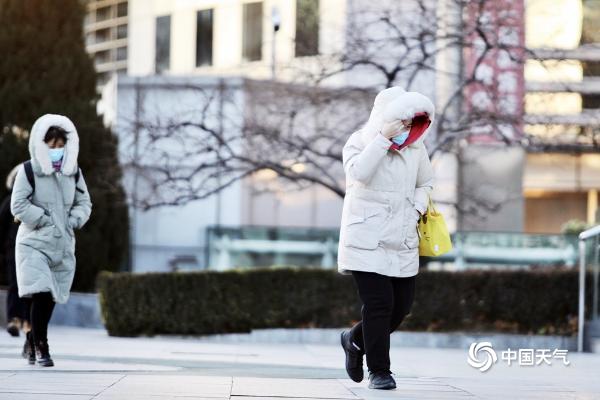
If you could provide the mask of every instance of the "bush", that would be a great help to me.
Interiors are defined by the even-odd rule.
[[[290,268],[219,272],[167,273],[134,274],[126,273],[104,273],[99,277],[98,286],[103,317],[109,334],[115,336],[127,336],[161,334],[211,334],[248,331],[261,328],[336,327],[348,326],[360,318],[360,304],[352,278],[329,270]],[[402,324],[401,330],[450,331],[458,330],[571,335],[575,332],[578,300],[578,276],[575,270],[554,270],[550,272],[536,271],[483,271],[449,272],[421,271],[417,278],[416,298],[411,313]]]

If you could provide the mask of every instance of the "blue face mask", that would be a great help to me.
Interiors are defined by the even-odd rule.
[[[409,135],[409,131],[405,131],[400,134],[396,136],[391,139],[394,143],[400,146],[401,145],[406,141]]]
[[[61,161],[64,155],[64,148],[58,148],[54,149],[49,149],[49,153],[51,161],[54,163]]]

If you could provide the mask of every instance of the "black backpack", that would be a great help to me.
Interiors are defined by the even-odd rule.
[[[31,162],[31,160],[29,160],[23,163],[27,179],[32,189],[32,193],[31,193],[30,197],[32,197],[34,192],[35,192],[35,181],[34,174]],[[79,167],[75,176],[76,190],[81,193],[85,192],[77,186],[78,181],[79,183],[80,175],[80,170]]]

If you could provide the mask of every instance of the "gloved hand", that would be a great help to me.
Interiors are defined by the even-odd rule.
[[[392,139],[393,137],[398,135],[402,131],[406,130],[406,127],[402,120],[395,120],[394,121],[386,122],[384,124],[381,131],[381,134],[388,139]]]

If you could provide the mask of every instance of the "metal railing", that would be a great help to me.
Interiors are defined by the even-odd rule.
[[[600,268],[600,261],[599,257],[600,245],[600,225],[598,225],[579,234],[579,295],[578,318],[578,333],[577,344],[578,352],[582,352],[584,345],[585,309],[586,274],[589,264],[593,269],[592,301],[591,320],[598,320],[598,280]],[[592,247],[587,247],[588,243],[592,243]],[[587,262],[590,257],[590,263]]]
[[[227,269],[233,266],[294,265],[301,266],[308,265],[334,269],[339,235],[338,229],[327,229],[267,227],[262,226],[222,227],[207,228],[207,253],[206,266],[216,269]],[[431,260],[444,264],[454,265],[453,270],[461,270],[475,268],[482,265],[509,266],[559,266],[576,267],[578,258],[576,235],[549,234],[530,234],[511,232],[457,232],[451,235],[454,248],[451,252]]]

